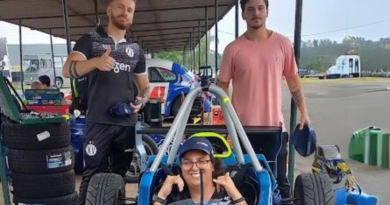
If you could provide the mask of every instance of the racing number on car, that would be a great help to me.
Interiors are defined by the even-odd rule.
[[[151,97],[149,98],[155,99],[159,99],[163,102],[164,102],[164,98],[166,90],[166,87],[164,86],[157,86],[155,87],[154,87],[151,93]]]

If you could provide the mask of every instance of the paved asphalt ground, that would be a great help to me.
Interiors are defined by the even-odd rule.
[[[330,80],[315,82],[308,82],[304,84],[304,88],[310,117],[312,124],[316,131],[319,144],[337,144],[341,150],[342,157],[348,159],[348,149],[351,136],[354,131],[373,125],[380,127],[383,131],[390,132],[390,90],[385,89],[390,86],[390,79],[377,81],[368,80]],[[348,160],[358,182],[366,193],[377,195],[381,205],[385,205],[389,204],[390,198],[390,170],[365,165],[352,160]],[[296,153],[296,168],[304,172],[310,172],[313,157],[303,158]],[[285,86],[283,111],[285,114],[286,122],[289,122],[290,110],[289,103],[290,97]]]
[[[390,79],[344,80],[325,80],[321,81],[304,79],[304,88],[311,120],[314,127],[317,133],[319,144],[337,144],[341,149],[342,158],[348,159],[348,147],[351,135],[356,130],[372,125],[380,127],[383,131],[390,132],[390,90],[386,90],[386,87],[390,87]],[[353,170],[357,180],[366,193],[377,195],[380,200],[380,205],[387,205],[390,200],[390,170],[369,166],[351,160],[347,160]],[[300,172],[310,172],[313,157],[303,158],[296,154],[296,169]],[[284,94],[283,98],[284,102],[283,111],[285,114],[285,120],[288,126],[290,117],[289,108],[290,96],[287,87],[284,85]],[[137,185],[127,185],[127,196],[136,196]],[[80,182],[80,176],[77,176],[77,189]],[[2,197],[0,197],[0,204],[3,204]]]

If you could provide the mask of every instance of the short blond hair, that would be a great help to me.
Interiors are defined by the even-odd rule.
[[[43,84],[39,81],[34,81],[30,86],[31,89],[44,89],[44,88]]]

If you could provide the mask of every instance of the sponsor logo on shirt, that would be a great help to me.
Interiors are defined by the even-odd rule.
[[[129,46],[127,47],[126,47],[125,51],[129,57],[133,57],[134,55],[134,50]]]
[[[121,63],[116,62],[114,69],[113,69],[115,73],[119,73],[120,71],[131,72],[131,66],[127,64]]]

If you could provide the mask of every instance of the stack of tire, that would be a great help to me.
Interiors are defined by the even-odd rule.
[[[74,152],[70,142],[70,127],[69,123],[59,124],[43,124],[25,125],[7,121],[2,124],[2,133],[3,139],[7,148],[6,157],[7,164],[10,172],[10,190],[13,195],[13,200],[15,205],[30,204],[61,205],[72,205],[77,203],[78,194],[75,191],[75,174],[73,169],[74,163]]]

